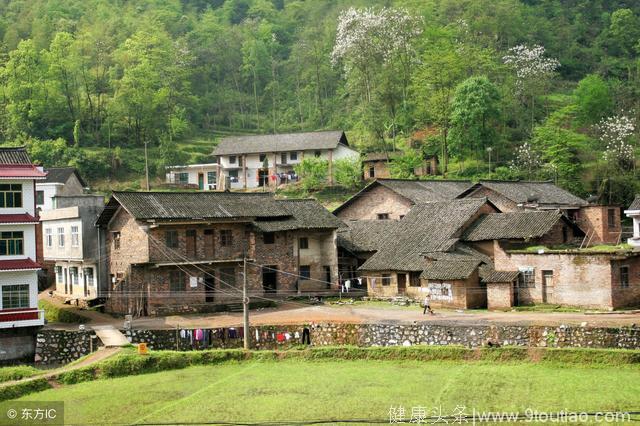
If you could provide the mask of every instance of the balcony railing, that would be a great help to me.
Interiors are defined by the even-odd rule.
[[[44,325],[45,317],[44,310],[34,308],[32,309],[0,311],[0,328],[12,328],[16,327],[39,326]]]

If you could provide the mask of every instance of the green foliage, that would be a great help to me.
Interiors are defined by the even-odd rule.
[[[400,156],[394,157],[392,161],[389,164],[389,169],[392,177],[395,178],[407,179],[416,177],[415,173],[415,169],[421,166],[423,162],[423,159],[421,154],[417,152],[409,151]]]
[[[24,365],[26,366],[4,367],[0,367],[0,383],[4,382],[9,381],[17,380],[33,376],[37,374],[41,373],[41,371],[33,367]]]
[[[577,108],[577,118],[579,123],[583,125],[592,125],[597,123],[604,117],[610,115],[613,109],[613,100],[607,83],[599,75],[591,74],[580,81],[574,92]]]
[[[70,308],[61,308],[45,300],[39,300],[38,304],[39,308],[45,310],[45,318],[47,322],[54,323],[66,323],[79,324],[87,322],[89,320],[85,317],[77,314]]]
[[[51,387],[48,381],[43,378],[35,379],[7,386],[0,386],[0,402],[10,400],[16,399],[28,394],[42,391]]]
[[[328,161],[320,158],[312,157],[307,157],[295,166],[294,168],[298,176],[302,179],[301,184],[302,188],[307,191],[320,189],[327,183],[328,171]]]
[[[344,159],[340,159],[333,162],[333,172],[335,181],[340,185],[346,188],[353,189],[359,186],[362,179],[362,162],[358,159],[352,159],[346,158]]]

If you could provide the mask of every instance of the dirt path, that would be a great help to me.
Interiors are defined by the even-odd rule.
[[[0,383],[0,388],[21,383],[25,383],[43,378],[49,381],[56,379],[60,374],[82,368],[96,363],[102,361],[115,355],[121,351],[121,348],[101,348],[77,362],[72,363],[63,367],[51,370],[45,373],[19,380],[11,381]]]

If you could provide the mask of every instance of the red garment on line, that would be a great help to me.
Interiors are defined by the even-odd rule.
[[[277,341],[280,342],[280,343],[285,341],[285,337],[283,333],[277,333],[276,338]]]

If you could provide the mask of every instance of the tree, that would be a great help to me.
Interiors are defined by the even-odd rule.
[[[359,159],[355,159],[343,158],[345,159],[340,159],[333,162],[333,170],[335,181],[342,186],[351,189],[356,188],[362,181],[362,164]]]
[[[393,178],[408,179],[416,178],[415,169],[423,165],[423,159],[421,154],[416,152],[410,151],[401,156],[394,157],[393,160],[389,164],[390,173]]]
[[[328,161],[320,158],[308,157],[301,161],[301,162],[294,166],[294,169],[301,180],[301,186],[305,191],[318,190],[326,184],[328,175]]]
[[[597,123],[602,118],[609,115],[613,108],[613,101],[607,83],[599,76],[595,74],[590,74],[580,81],[574,92],[578,109],[578,122],[583,125],[589,125]]]
[[[499,104],[500,96],[496,87],[484,76],[470,78],[461,83],[456,89],[452,105],[451,124],[451,150],[460,157],[466,154],[475,153],[477,157],[480,151],[496,143],[497,127],[500,116]]]

